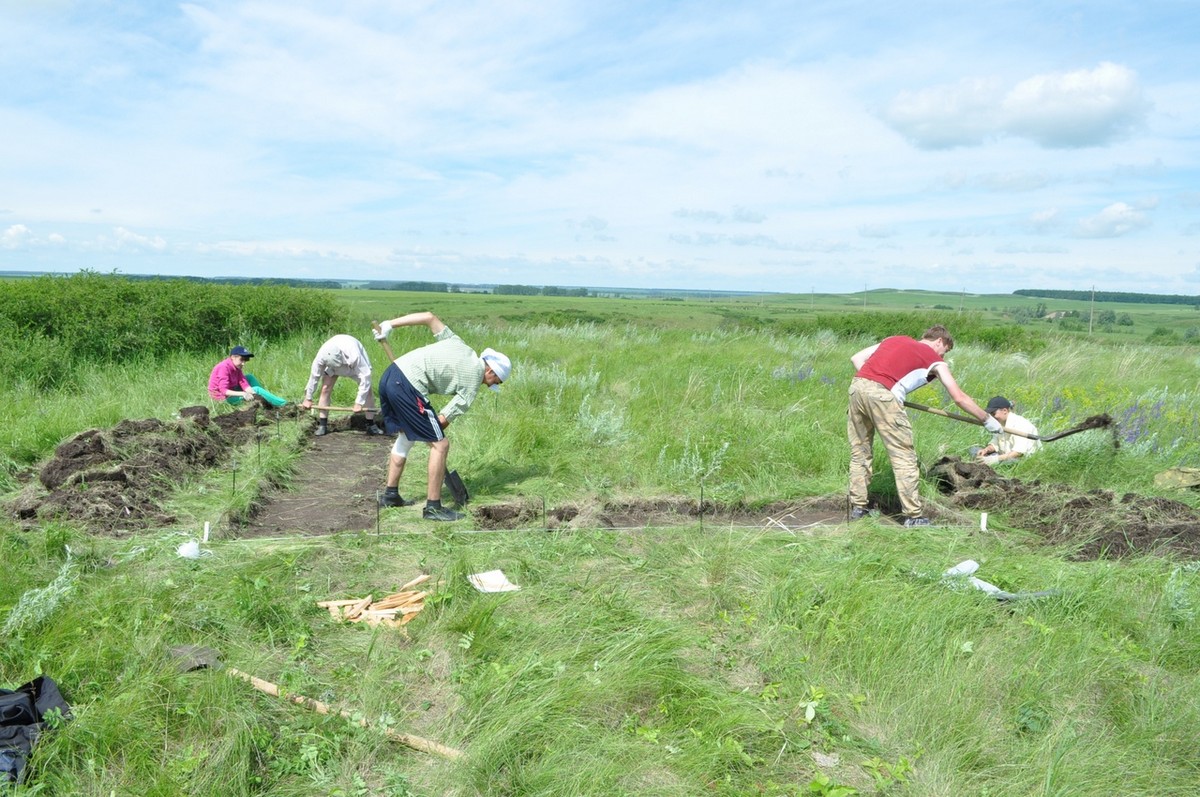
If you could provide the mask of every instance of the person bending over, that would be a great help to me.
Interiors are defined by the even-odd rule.
[[[445,429],[471,407],[483,385],[497,391],[511,374],[511,361],[503,354],[488,347],[479,355],[432,312],[416,312],[381,323],[375,335],[377,340],[385,340],[393,328],[426,325],[435,338],[435,342],[408,352],[391,363],[381,377],[378,388],[381,410],[387,432],[397,436],[390,458],[385,491],[378,501],[382,507],[396,507],[411,504],[400,496],[398,488],[411,446],[416,442],[426,442],[430,447],[426,504],[422,518],[438,521],[455,521],[463,515],[440,504],[449,443]],[[432,395],[452,396],[439,413],[428,398]]]
[[[959,387],[943,357],[954,347],[953,339],[944,326],[936,325],[925,331],[919,341],[905,336],[889,337],[854,354],[850,359],[856,370],[849,389],[848,435],[850,447],[850,518],[856,520],[868,515],[868,486],[872,478],[874,436],[878,434],[883,441],[893,468],[905,526],[926,526],[930,524],[923,512],[919,491],[919,469],[913,441],[912,427],[904,406],[907,394],[937,378],[958,406],[983,422],[988,431],[999,432],[1002,426]]]

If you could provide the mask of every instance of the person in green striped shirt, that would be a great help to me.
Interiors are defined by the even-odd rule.
[[[427,499],[422,518],[438,521],[455,521],[463,515],[440,504],[449,443],[444,432],[452,422],[467,411],[483,385],[497,391],[511,373],[511,361],[504,354],[489,348],[478,354],[434,314],[428,311],[412,313],[381,323],[375,335],[377,340],[385,340],[393,328],[425,325],[434,336],[435,342],[408,352],[389,365],[380,379],[378,391],[386,432],[398,435],[390,456],[385,493],[378,499],[381,507],[397,507],[413,504],[400,496],[398,487],[412,444],[418,441],[428,443],[431,449],[428,466]],[[439,413],[432,405],[429,395],[451,396],[450,400]]]

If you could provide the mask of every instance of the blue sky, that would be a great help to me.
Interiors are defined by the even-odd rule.
[[[823,292],[900,288],[996,293],[1032,287],[1200,294],[1200,18],[1191,2],[798,2],[349,2],[93,2],[0,0],[0,269],[140,273]]]

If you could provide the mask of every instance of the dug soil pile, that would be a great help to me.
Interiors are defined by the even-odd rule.
[[[1120,496],[1107,490],[1077,491],[1066,485],[1022,481],[1001,476],[987,465],[963,461],[956,457],[943,457],[930,468],[930,477],[936,479],[940,490],[956,505],[967,509],[1002,513],[1007,525],[1033,532],[1051,545],[1068,548],[1070,557],[1077,560],[1117,558],[1146,553],[1169,553],[1187,559],[1200,559],[1200,514],[1185,503],[1165,498],[1126,493]]]
[[[257,436],[264,436],[285,417],[296,418],[293,408],[260,411],[255,407],[211,417],[205,406],[182,408],[176,421],[163,421],[158,419],[126,420],[107,430],[88,430],[57,446],[54,456],[41,467],[36,481],[25,485],[11,507],[16,518],[29,525],[52,520],[74,521],[97,533],[118,534],[167,525],[175,519],[162,509],[163,501],[184,477],[226,464],[232,453]]]

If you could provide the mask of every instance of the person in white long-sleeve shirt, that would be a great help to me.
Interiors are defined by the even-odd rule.
[[[986,411],[1002,424],[1004,430],[995,434],[991,443],[975,452],[978,459],[989,466],[1004,462],[1011,462],[1038,451],[1041,447],[1041,442],[1025,435],[1032,435],[1035,439],[1039,432],[1033,423],[1012,411],[1013,403],[1003,396],[994,396],[988,403]]]
[[[372,366],[363,344],[353,336],[342,334],[332,337],[323,344],[313,361],[310,376],[301,407],[308,409],[313,406],[313,395],[319,382],[320,387],[318,407],[329,407],[334,384],[339,376],[354,379],[359,385],[353,408],[354,412],[366,411],[367,426],[365,431],[370,435],[385,435],[384,431],[374,424],[375,405],[372,389]],[[328,410],[320,410],[318,416],[318,426],[315,434],[319,436],[328,433]]]

